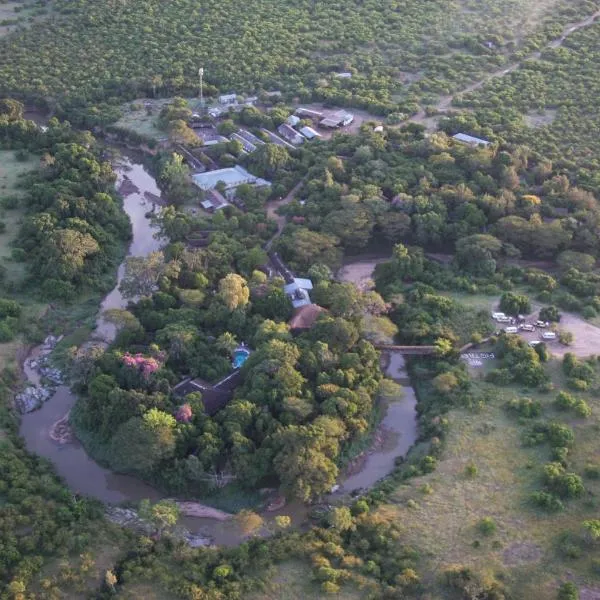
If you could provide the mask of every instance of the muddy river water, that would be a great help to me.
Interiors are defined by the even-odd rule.
[[[50,460],[54,465],[57,472],[74,492],[89,496],[108,504],[139,501],[146,498],[156,501],[163,497],[162,493],[135,477],[117,474],[99,465],[89,457],[81,444],[75,439],[63,444],[58,443],[49,436],[52,426],[70,411],[77,399],[67,386],[60,386],[53,397],[38,410],[22,416],[20,431],[29,450]],[[384,445],[365,453],[359,470],[341,482],[341,492],[348,492],[358,488],[369,488],[393,469],[396,457],[405,455],[417,438],[416,398],[405,373],[403,355],[392,353],[388,358],[387,375],[403,385],[403,397],[388,403],[381,425],[386,441]],[[156,231],[146,213],[153,209],[152,200],[161,194],[154,179],[140,164],[124,161],[113,166],[118,176],[117,186],[121,189],[124,200],[124,208],[132,223],[133,236],[128,255],[144,256],[161,248],[161,241],[155,238]],[[184,517],[181,524],[194,533],[201,533],[213,539],[214,543],[228,545],[239,543],[241,536],[233,522],[221,522],[206,518]],[[117,286],[103,299],[97,320],[97,327],[91,338],[94,343],[108,344],[116,334],[114,326],[103,318],[104,310],[116,308],[125,308],[127,303],[118,288],[124,273],[124,263],[119,267]],[[296,526],[306,520],[307,508],[298,504],[290,504],[277,511],[263,515],[270,521],[279,514],[289,515]],[[26,374],[31,383],[39,383],[39,374],[26,367]],[[364,277],[364,267],[361,263],[360,274]],[[31,356],[40,351],[36,347]]]

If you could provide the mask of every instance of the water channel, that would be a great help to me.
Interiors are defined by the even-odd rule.
[[[89,457],[82,445],[75,438],[66,443],[58,443],[49,436],[53,425],[68,414],[78,398],[66,386],[60,386],[53,397],[38,410],[22,416],[20,431],[30,451],[48,459],[53,463],[57,472],[74,492],[89,496],[108,504],[127,502],[137,503],[145,497],[155,502],[165,496],[158,490],[134,477],[115,473],[99,465]],[[387,375],[403,384],[404,397],[388,403],[381,426],[386,443],[366,452],[360,462],[360,467],[342,482],[338,493],[351,491],[356,488],[369,488],[393,469],[395,459],[406,454],[417,437],[416,398],[405,373],[403,356],[391,352],[388,358]],[[124,209],[132,223],[133,238],[129,250],[130,256],[144,256],[161,248],[161,241],[155,237],[156,231],[147,215],[160,193],[152,176],[139,164],[124,160],[113,166],[118,176],[117,186],[123,197]],[[210,537],[218,545],[230,545],[239,543],[241,535],[234,523],[194,517],[183,517],[180,523],[190,531]],[[116,331],[113,324],[106,321],[102,315],[107,309],[126,308],[127,302],[118,289],[124,273],[124,263],[119,267],[116,287],[103,299],[97,320],[97,327],[91,338],[91,342],[105,345],[115,338]],[[294,525],[299,526],[306,520],[307,508],[299,503],[294,503],[264,515],[267,521],[280,514],[291,516]],[[25,374],[31,383],[39,384],[39,374],[25,365]],[[364,266],[361,262],[360,274],[364,277]],[[41,350],[37,347],[30,356],[34,356]],[[347,273],[354,273],[353,269],[349,266]]]

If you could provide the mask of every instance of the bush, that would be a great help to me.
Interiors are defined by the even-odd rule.
[[[590,320],[595,318],[598,314],[596,310],[593,306],[587,306],[583,308],[582,313],[581,313],[584,319]]]
[[[476,465],[472,462],[469,462],[465,467],[465,476],[472,479],[472,478],[476,477],[478,473],[478,469]]]
[[[539,417],[542,412],[542,406],[540,401],[525,397],[526,398],[512,398],[507,404],[507,410],[520,416],[526,418],[532,418]]]
[[[590,464],[592,463],[586,465],[583,472],[585,477],[589,479],[596,480],[600,479],[600,465],[596,464]]]
[[[26,251],[21,248],[13,248],[11,251],[11,255],[12,259],[16,262],[22,262],[26,260],[27,256]]]
[[[544,468],[544,478],[546,483],[550,490],[561,498],[573,498],[580,497],[585,490],[582,480],[577,474],[565,472],[563,465],[559,463],[554,462],[547,464]]]
[[[574,432],[569,426],[554,422],[548,425],[547,430],[547,435],[550,445],[554,447],[571,447],[574,442]]]
[[[11,341],[15,338],[15,333],[11,327],[5,322],[0,322],[0,343],[6,343]]]
[[[16,318],[20,317],[22,309],[21,305],[17,302],[13,300],[6,299],[0,298],[0,318],[10,317],[14,317]]]
[[[489,517],[485,517],[480,520],[477,526],[478,530],[484,535],[487,536],[491,535],[496,532],[497,526],[493,518]]]
[[[531,304],[528,296],[515,294],[511,292],[506,292],[501,296],[500,305],[500,309],[507,314],[515,316],[519,314],[529,314],[531,311]]]
[[[543,321],[554,322],[560,322],[561,316],[557,307],[552,305],[551,306],[545,307],[541,309],[539,315],[539,319]]]
[[[9,210],[16,209],[20,204],[20,198],[17,196],[7,196],[1,199],[0,206],[3,208]]]
[[[575,397],[568,393],[561,390],[557,396],[554,405],[557,409],[565,411],[570,409],[574,406],[577,401]]]
[[[327,594],[338,594],[340,590],[340,586],[333,582],[329,581],[326,581],[321,584],[321,588],[324,593]]]
[[[560,330],[558,333],[558,338],[559,342],[563,345],[568,346],[572,344],[574,340],[574,336],[572,332],[564,330]]]
[[[551,493],[544,491],[536,491],[531,494],[531,500],[534,505],[548,512],[559,512],[564,510],[564,506],[560,499]]]

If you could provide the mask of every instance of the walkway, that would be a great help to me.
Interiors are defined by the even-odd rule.
[[[294,187],[284,198],[268,203],[267,208],[267,217],[277,222],[278,230],[269,241],[265,244],[265,250],[269,251],[274,241],[281,235],[286,223],[286,216],[277,214],[277,210],[281,207],[293,201],[297,194],[304,184],[304,178],[295,185]]]

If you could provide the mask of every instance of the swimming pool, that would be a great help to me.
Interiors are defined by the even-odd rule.
[[[233,367],[237,369],[242,367],[245,362],[249,356],[250,352],[244,349],[236,349],[233,355],[233,362],[232,360]]]

